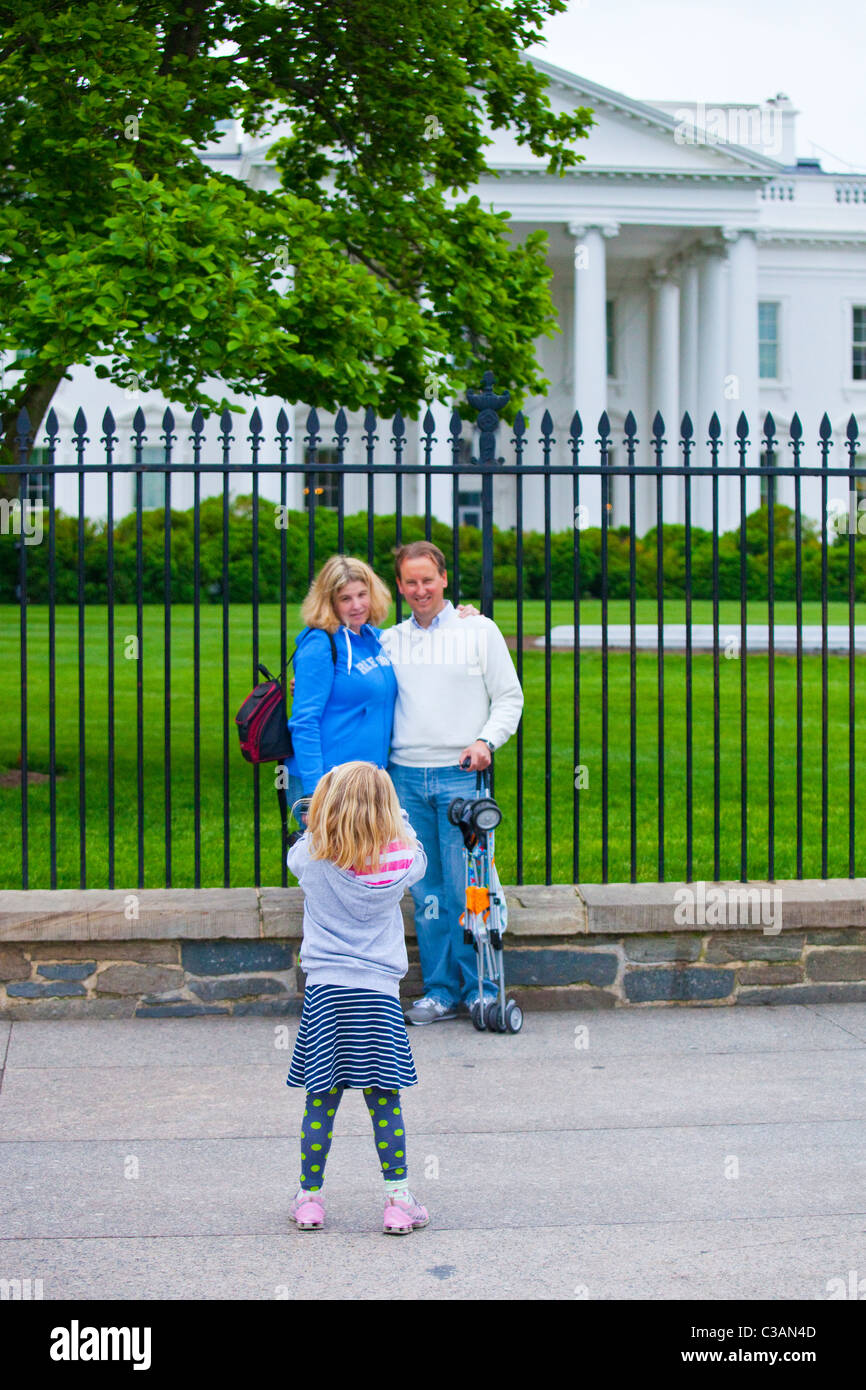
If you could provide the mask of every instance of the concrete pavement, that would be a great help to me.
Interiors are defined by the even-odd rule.
[[[420,1084],[404,1093],[411,1185],[432,1214],[430,1227],[400,1240],[381,1235],[381,1186],[368,1117],[357,1093],[347,1092],[338,1112],[326,1178],[327,1224],[323,1233],[301,1235],[286,1218],[298,1175],[298,1125],[304,1097],[284,1084],[298,1021],[261,1018],[0,1023],[0,1059],[6,1056],[0,1093],[0,1278],[41,1279],[44,1299],[506,1298],[555,1299],[826,1299],[840,1281],[866,1277],[866,1004],[740,1008],[689,1007],[529,1014],[519,1036],[478,1034],[466,1019],[410,1030]]]

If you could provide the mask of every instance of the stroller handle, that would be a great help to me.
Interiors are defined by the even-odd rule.
[[[476,793],[480,793],[486,789],[487,778],[487,774],[486,770],[476,770]],[[472,758],[467,757],[462,761],[460,765],[463,770],[468,770]]]

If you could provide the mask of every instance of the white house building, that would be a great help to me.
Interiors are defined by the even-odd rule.
[[[752,107],[635,100],[534,58],[549,80],[555,110],[591,106],[597,122],[579,146],[585,161],[559,178],[505,133],[497,132],[487,158],[499,177],[483,179],[476,190],[485,204],[510,213],[515,237],[546,231],[560,334],[538,341],[539,362],[551,384],[546,397],[529,400],[526,462],[537,462],[540,417],[549,408],[555,424],[554,463],[569,462],[568,431],[576,408],[584,426],[583,462],[595,457],[598,420],[606,410],[612,427],[613,464],[624,464],[623,425],[629,409],[636,415],[639,462],[651,462],[651,425],[657,410],[664,419],[668,462],[678,462],[679,422],[687,410],[695,427],[694,465],[707,461],[707,424],[716,410],[723,434],[722,462],[735,463],[731,442],[740,411],[746,414],[752,439],[747,462],[759,462],[759,435],[766,411],[777,425],[779,462],[788,461],[788,427],[796,410],[804,430],[803,464],[815,463],[819,421],[826,411],[833,426],[832,464],[846,465],[845,427],[852,412],[866,435],[866,176],[824,172],[817,160],[796,158],[794,107],[783,94]],[[117,460],[132,462],[132,416],[141,405],[147,421],[146,463],[161,460],[162,399],[99,381],[91,369],[79,368],[53,398],[63,438],[57,462],[73,462],[72,423],[82,405],[96,450],[103,410],[110,405],[120,434]],[[268,142],[248,137],[229,123],[221,140],[202,153],[203,161],[266,189],[277,186],[275,166],[265,158]],[[655,480],[637,477],[637,534],[655,523]],[[738,524],[740,483],[733,477],[720,483],[721,529]],[[561,477],[552,484],[553,526],[567,525],[572,513],[571,479]],[[707,478],[692,482],[692,522],[710,525],[712,492]],[[524,483],[524,526],[543,526],[541,480]],[[175,462],[192,462],[188,412],[176,407]],[[683,480],[665,481],[664,519],[683,520]],[[448,406],[436,403],[436,460],[449,464]],[[513,484],[503,479],[496,487],[495,521],[513,525]],[[88,480],[84,503],[90,515],[105,514],[104,476]],[[445,475],[433,485],[433,510],[451,520],[451,479]],[[470,476],[460,484],[462,518],[477,521],[477,484]],[[77,512],[77,482],[68,474],[57,479],[57,505]],[[627,479],[614,478],[611,521],[627,522]],[[366,509],[366,480],[346,479],[346,512]],[[244,401],[262,412],[266,440],[273,441],[278,400]],[[301,460],[307,407],[289,412],[296,459]],[[404,479],[404,512],[423,511],[422,482]],[[586,478],[581,491],[592,523],[600,507],[599,480]],[[347,462],[363,462],[360,417],[352,415]],[[116,483],[116,515],[132,508],[134,483],[130,475]],[[820,516],[819,480],[803,480],[805,515]],[[376,510],[393,510],[393,480],[385,476],[376,484]],[[190,475],[173,479],[172,505],[192,505]],[[162,476],[145,476],[144,505],[161,505]],[[406,463],[419,462],[419,426],[410,421]],[[289,505],[303,507],[303,477],[289,477]],[[762,479],[747,480],[747,511],[759,506]],[[249,417],[235,416],[236,447],[244,450]],[[321,412],[322,448],[331,444],[333,415]],[[503,425],[499,452],[511,461],[510,431]],[[278,479],[262,479],[262,496],[278,497]],[[793,502],[793,483],[778,483],[777,500]],[[209,419],[208,439],[216,455],[217,421]],[[215,474],[203,480],[203,495],[221,486]],[[248,490],[250,478],[238,476],[232,487]]]

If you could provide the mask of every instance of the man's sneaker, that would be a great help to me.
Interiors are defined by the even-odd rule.
[[[383,1220],[383,1232],[387,1234],[407,1234],[418,1228],[426,1226],[429,1222],[429,1215],[426,1208],[418,1202],[410,1191],[408,1200],[391,1196],[386,1197]]]
[[[404,1013],[406,1020],[416,1025],[420,1025],[457,1018],[457,1007],[453,1004],[444,1004],[435,997],[425,996],[415,1001]]]
[[[322,1230],[324,1222],[324,1200],[317,1192],[306,1196],[293,1199],[290,1215],[291,1219],[295,1221],[300,1231]]]

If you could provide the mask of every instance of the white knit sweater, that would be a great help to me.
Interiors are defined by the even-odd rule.
[[[398,686],[390,754],[394,763],[411,766],[456,766],[460,752],[480,737],[489,740],[497,749],[516,731],[523,709],[523,694],[505,640],[493,621],[480,615],[462,618],[448,605],[433,628],[421,629],[411,618],[382,632],[380,640],[394,667]]]

